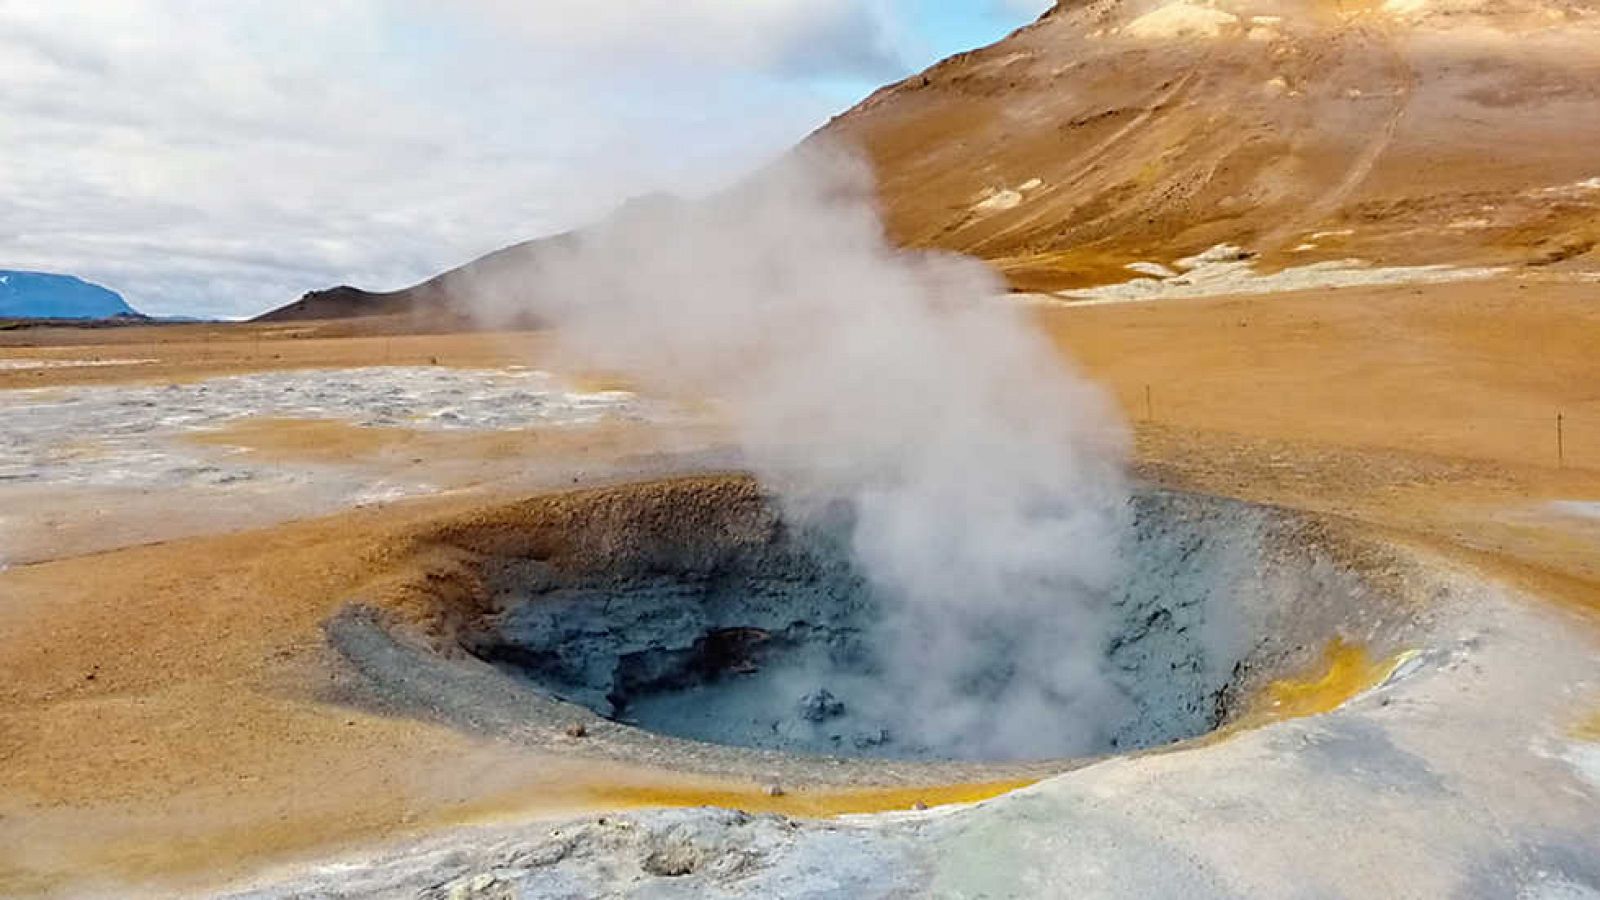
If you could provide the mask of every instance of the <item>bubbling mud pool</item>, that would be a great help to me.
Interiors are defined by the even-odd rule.
[[[530,565],[513,585],[493,629],[472,641],[473,653],[521,674],[549,694],[642,729],[711,743],[813,754],[837,754],[926,760],[962,757],[967,735],[936,744],[907,736],[914,719],[940,717],[942,709],[907,707],[919,701],[896,690],[879,650],[890,643],[895,612],[916,616],[917,610],[891,610],[856,566],[847,545],[848,521],[821,530],[776,528],[769,539],[746,545],[707,565],[674,565],[610,583],[568,583],[542,566]],[[1223,717],[1229,679],[1240,660],[1233,617],[1218,593],[1224,570],[1234,569],[1227,551],[1160,528],[1171,512],[1146,499],[1130,552],[1150,558],[1109,602],[1117,623],[1102,650],[1105,665],[1127,703],[1095,751],[1106,752],[1157,745],[1210,731]],[[962,673],[966,691],[1004,707],[1010,682],[1018,676],[1009,649],[1019,638],[1004,628],[983,636],[976,667]],[[919,661],[931,669],[952,663],[931,656]]]
[[[724,773],[771,770],[776,759],[826,761],[833,776],[852,759],[909,765],[994,764],[1002,768],[962,770],[961,776],[997,774],[1031,759],[970,753],[959,740],[935,746],[906,737],[897,724],[941,710],[906,708],[906,697],[886,687],[878,654],[887,609],[850,558],[847,510],[832,522],[794,527],[753,480],[707,475],[537,499],[443,527],[429,546],[448,549],[449,563],[397,591],[412,621],[350,609],[329,627],[336,644],[379,688],[401,689],[402,703],[477,728],[589,753]],[[1124,700],[1101,728],[1091,756],[1158,747],[1205,734],[1238,719],[1267,682],[1314,667],[1331,640],[1392,654],[1414,626],[1412,615],[1353,561],[1360,556],[1324,527],[1280,511],[1211,497],[1148,489],[1138,494],[1123,548],[1130,576],[1105,601],[1113,624],[1097,652]],[[1016,673],[1003,631],[984,637],[990,654],[970,679],[970,691],[999,693]]]

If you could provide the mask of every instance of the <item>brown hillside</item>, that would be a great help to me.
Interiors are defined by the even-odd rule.
[[[1128,262],[1172,260],[1225,242],[1239,244],[1281,265],[1354,257],[1382,263],[1557,265],[1593,251],[1600,234],[1600,133],[1600,13],[1592,4],[1447,0],[1393,0],[1386,4],[1316,0],[1223,0],[1213,3],[1065,2],[1037,23],[988,48],[957,56],[877,93],[820,132],[861,145],[876,163],[890,233],[903,244],[961,251],[992,260],[1023,287],[1051,288],[1126,280]]]

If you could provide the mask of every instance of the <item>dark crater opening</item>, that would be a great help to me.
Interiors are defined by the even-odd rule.
[[[885,610],[847,553],[848,512],[814,528],[791,528],[754,483],[742,478],[691,478],[574,495],[518,535],[516,522],[499,522],[454,534],[453,542],[474,548],[485,598],[454,627],[461,646],[544,695],[639,729],[712,744],[828,756],[859,756],[923,761],[1084,755],[1082,745],[1010,753],[956,740],[936,743],[907,733],[901,724],[942,710],[906,708],[907,697],[884,688],[879,650]],[[1348,564],[1351,557],[1324,529],[1278,511],[1209,497],[1150,490],[1137,496],[1125,547],[1127,577],[1107,602],[1114,624],[1096,652],[1120,696],[1117,716],[1099,726],[1090,755],[1156,746],[1203,734],[1226,722],[1262,681],[1312,664],[1334,635],[1380,648],[1393,645],[1409,620]],[[984,638],[991,652],[962,685],[980,697],[999,696],[1016,673],[1004,628]],[[1051,710],[1031,709],[1017,715],[1050,716]]]

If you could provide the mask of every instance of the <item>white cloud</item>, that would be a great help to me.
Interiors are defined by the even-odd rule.
[[[817,86],[829,79],[886,80],[896,72],[891,0],[580,0],[335,0],[293,5],[265,0],[0,0],[0,266],[76,273],[119,289],[137,306],[155,313],[254,314],[312,289],[347,282],[378,289],[399,287],[512,241],[571,227],[638,193],[663,188],[692,192],[723,181],[785,147],[836,110],[838,98]]]
[[[1011,11],[1035,18],[1041,15],[1055,5],[1055,0],[996,0],[1002,7]]]
[[[493,21],[509,25],[542,46],[563,46],[612,54],[637,54],[649,61],[665,56],[693,59],[704,64],[750,69],[855,70],[877,76],[893,70],[898,64],[887,34],[888,6],[855,0],[632,0],[622,3],[587,0],[543,0],[535,5],[513,0],[450,0],[450,5],[488,14]]]

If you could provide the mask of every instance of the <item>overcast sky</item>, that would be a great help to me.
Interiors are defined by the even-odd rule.
[[[1040,14],[1048,0],[214,0],[0,0],[0,268],[66,272],[104,283],[152,315],[249,316],[294,299],[307,290],[348,282],[377,290],[401,287],[502,245],[579,225],[631,196],[659,189],[692,194],[720,184],[774,155],[873,89],[960,50],[990,42]]]

